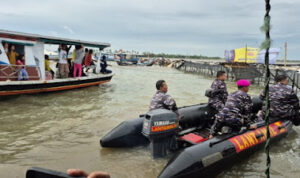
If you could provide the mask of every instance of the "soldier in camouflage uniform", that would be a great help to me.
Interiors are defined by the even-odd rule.
[[[152,99],[149,107],[149,111],[157,109],[166,109],[171,110],[176,113],[179,119],[180,119],[180,115],[179,115],[177,106],[175,101],[170,95],[166,94],[168,90],[168,88],[166,82],[163,80],[158,80],[156,84],[157,91],[155,95],[154,95]]]
[[[298,116],[299,108],[299,100],[295,93],[293,92],[292,88],[288,86],[288,78],[284,75],[280,75],[276,77],[276,81],[278,83],[269,87],[269,91],[270,111],[270,117],[278,119],[293,119]],[[261,112],[258,114],[259,118],[264,119],[265,115],[266,107],[264,106]],[[260,96],[260,99],[263,100],[265,99],[265,94],[263,91]]]
[[[217,79],[214,80],[211,86],[211,90],[212,88],[209,98],[209,105],[217,111],[221,111],[225,104],[228,96],[227,88],[225,82],[224,82],[227,78],[225,71],[218,71],[217,74]]]
[[[248,80],[239,80],[237,83],[238,87],[238,91],[236,91],[230,94],[223,109],[217,114],[216,119],[211,129],[211,137],[221,130],[223,126],[227,126],[231,128],[233,130],[232,131],[236,132],[240,130],[242,126],[247,126],[248,128],[252,117],[252,110],[253,104],[251,98],[247,93],[249,89],[250,83]],[[251,126],[252,129],[255,126]]]

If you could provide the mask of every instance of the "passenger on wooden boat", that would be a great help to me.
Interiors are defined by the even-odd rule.
[[[225,71],[218,71],[217,73],[217,77],[213,82],[211,86],[211,94],[209,97],[209,105],[217,111],[220,112],[223,108],[226,102],[228,95],[226,84],[224,81],[227,79],[227,75]]]
[[[89,174],[82,170],[78,169],[71,169],[67,170],[68,175],[75,177],[80,177],[95,178],[110,178],[110,175],[108,173],[100,171],[95,171]]]
[[[23,55],[21,55],[20,59],[18,59],[16,63],[18,66],[19,73],[18,78],[18,80],[28,80],[29,78],[28,74],[24,66],[25,64],[25,56]]]
[[[88,54],[86,54],[84,61],[86,69],[85,73],[86,72],[88,72],[88,71],[92,65],[95,65],[92,59],[93,50],[91,49],[90,48]]]
[[[69,69],[68,77],[72,77],[73,75],[73,65],[72,58],[68,58],[70,49],[71,49],[72,45],[69,45],[69,48],[66,44],[66,50],[67,54],[66,57]]]
[[[78,71],[78,77],[81,77],[82,73],[82,63],[84,56],[84,47],[81,43],[81,45],[76,45],[75,48],[75,55],[74,66],[73,77],[76,77],[77,75],[77,69]]]
[[[7,55],[8,55],[9,50],[9,46],[7,42],[5,43],[4,44],[4,50]]]
[[[67,78],[69,73],[69,69],[67,59],[66,45],[62,45],[62,47],[59,53],[59,72],[60,78]]]
[[[286,119],[290,119],[295,122],[295,121],[299,124],[300,124],[298,120],[299,116],[299,100],[296,94],[291,87],[288,86],[288,77],[285,75],[279,75],[275,77],[276,84],[269,87],[269,91],[270,111],[270,117],[273,118],[278,118],[283,120]],[[262,109],[262,111],[258,113],[259,118],[264,119],[265,115],[266,108],[265,105]],[[265,92],[263,91],[260,95],[260,100],[265,100]]]
[[[104,54],[102,57],[102,61],[101,59],[100,64],[101,69],[100,72],[104,74],[108,74],[113,72],[112,71],[107,69],[108,63],[107,65],[106,57]]]
[[[50,67],[49,55],[45,55],[44,58],[45,56],[45,68],[46,74],[48,71],[51,75],[51,79],[55,79],[54,78],[55,73],[54,72]],[[47,74],[46,75],[47,77]]]
[[[149,110],[149,111],[157,109],[166,109],[171,110],[177,114],[179,120],[181,119],[178,110],[175,100],[169,95],[167,94],[168,88],[166,83],[164,80],[160,80],[156,82],[156,88],[157,90],[150,103]]]
[[[11,44],[10,49],[8,53],[8,56],[10,64],[12,65],[16,65],[16,58],[20,55],[15,51],[15,47],[16,46],[12,45]]]
[[[257,127],[249,124],[252,120],[253,116],[252,111],[253,103],[250,96],[247,94],[249,90],[250,84],[251,83],[247,80],[244,79],[237,81],[238,92],[237,90],[229,95],[224,107],[216,116],[215,122],[211,128],[210,138],[213,138],[212,137],[220,132],[222,133],[226,133],[239,132],[242,126],[245,126],[250,129],[254,129]]]

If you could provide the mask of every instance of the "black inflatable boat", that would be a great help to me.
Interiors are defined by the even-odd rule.
[[[206,103],[197,105],[180,108],[179,112],[183,119],[178,123],[177,115],[171,111],[161,109],[152,111],[135,119],[122,122],[122,123],[107,134],[100,141],[101,147],[131,147],[143,145],[150,145],[150,149],[153,157],[164,157],[169,152],[175,153],[171,159],[160,174],[158,178],[197,177],[213,177],[220,173],[225,167],[232,166],[235,161],[248,156],[264,145],[266,138],[266,129],[262,123],[257,123],[258,127],[256,130],[248,130],[244,128],[238,133],[221,134],[213,138],[208,140],[210,124],[212,124],[215,113]],[[290,120],[282,121],[276,121],[276,118],[270,126],[271,142],[277,141],[288,134],[292,129],[293,124]],[[257,113],[263,103],[258,99],[253,99],[254,105],[253,113]]]

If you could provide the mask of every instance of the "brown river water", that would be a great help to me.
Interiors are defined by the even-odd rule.
[[[168,68],[155,67],[123,67],[114,65],[112,68],[115,75],[110,83],[88,88],[54,93],[19,96],[0,100],[0,177],[7,178],[15,177],[24,178],[26,169],[33,166],[37,166],[65,172],[69,168],[80,168],[87,171],[102,170],[110,173],[111,177],[124,178],[152,178],[158,176],[170,157],[162,159],[152,159],[149,151],[145,147],[118,149],[100,148],[99,139],[118,124],[125,120],[134,118],[146,112],[151,98],[155,92],[155,82],[160,79],[165,79],[169,87],[169,94],[174,97],[177,102],[178,106],[184,106],[207,102],[204,92],[210,85],[213,79],[193,74],[188,74]],[[271,171],[272,177],[300,177],[300,129],[295,127],[293,132],[284,139],[272,145],[271,150],[272,167]],[[218,177],[222,178],[241,177],[264,177],[265,161],[265,153],[261,150],[242,162],[238,162],[230,169],[224,171]],[[262,88],[257,86],[251,86],[250,95],[258,95]],[[235,90],[235,83],[227,82],[230,93]]]

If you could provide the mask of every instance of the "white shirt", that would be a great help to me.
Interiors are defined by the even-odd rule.
[[[59,54],[59,63],[62,64],[67,64],[67,52],[65,50],[61,50]]]

